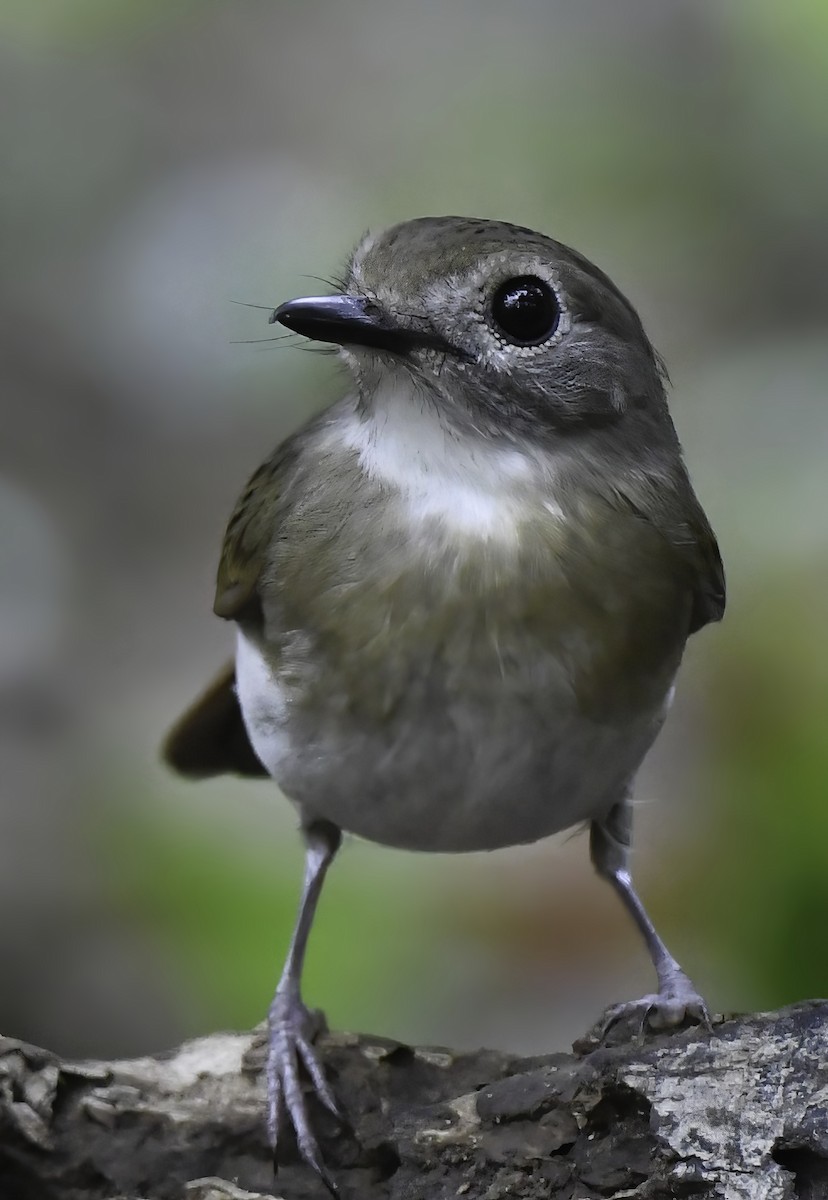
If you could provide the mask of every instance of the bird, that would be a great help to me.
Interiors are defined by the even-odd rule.
[[[423,853],[481,851],[532,842],[574,826],[588,826],[591,863],[616,891],[647,945],[658,981],[655,992],[609,1009],[604,1028],[626,1016],[658,1028],[710,1020],[705,1002],[658,934],[634,886],[630,870],[633,781],[668,712],[688,636],[723,616],[726,584],[717,541],[690,481],[666,399],[667,373],[634,308],[609,277],[578,252],[542,233],[497,220],[447,216],[415,218],[361,238],[334,293],[287,300],[269,316],[292,333],[333,345],[349,371],[346,394],[281,443],[249,479],[227,524],[218,567],[214,612],[236,628],[235,657],[173,727],[163,749],[168,765],[190,779],[225,774],[271,778],[296,808],[305,845],[305,871],[296,924],[268,1017],[267,1122],[275,1158],[285,1129],[292,1127],[302,1157],[337,1196],[310,1117],[304,1081],[331,1112],[342,1115],[313,1041],[313,1021],[300,989],[306,946],[326,873],[345,834]]]

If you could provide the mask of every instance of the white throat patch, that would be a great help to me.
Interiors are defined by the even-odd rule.
[[[562,515],[559,508],[549,500],[551,466],[527,448],[497,444],[493,439],[458,433],[441,416],[436,398],[425,395],[404,373],[386,372],[373,398],[373,412],[363,416],[352,409],[335,433],[339,441],[358,452],[361,467],[370,478],[399,493],[405,505],[407,518],[413,525],[437,521],[447,533],[517,545],[519,526],[531,510],[541,506],[554,515]],[[539,489],[548,498],[545,505],[537,498]]]

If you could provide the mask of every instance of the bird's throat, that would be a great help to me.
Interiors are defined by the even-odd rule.
[[[361,473],[400,506],[401,517],[413,529],[431,527],[436,535],[516,547],[522,525],[528,520],[560,521],[563,515],[555,497],[555,460],[547,453],[541,453],[518,440],[499,438],[457,425],[441,405],[439,394],[419,389],[407,373],[388,372],[382,376],[368,403],[344,408],[334,435],[357,454]]]

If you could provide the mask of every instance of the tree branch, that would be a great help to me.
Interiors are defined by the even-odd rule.
[[[490,1051],[470,1053],[414,1048],[378,1038],[326,1034],[321,1038],[325,1065],[354,1131],[345,1132],[321,1109],[317,1125],[328,1162],[345,1194],[364,1200],[434,1200],[457,1196],[490,1200],[550,1197],[724,1197],[815,1200],[828,1194],[828,1002],[806,1002],[775,1013],[734,1018],[717,1025],[713,1033],[696,1028],[615,1045],[581,1044],[574,1053],[526,1059]],[[264,1136],[263,1032],[220,1034],[188,1043],[169,1055],[124,1061],[72,1063],[12,1039],[0,1039],[0,1198],[6,1200],[245,1200],[262,1195],[301,1200],[327,1196],[312,1174],[297,1162],[293,1147],[275,1180]]]

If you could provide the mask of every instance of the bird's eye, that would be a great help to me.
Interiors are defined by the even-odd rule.
[[[496,328],[511,341],[522,346],[540,345],[549,339],[556,331],[560,317],[560,309],[553,289],[541,279],[530,275],[507,280],[498,287],[492,299],[491,312]]]

